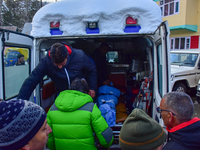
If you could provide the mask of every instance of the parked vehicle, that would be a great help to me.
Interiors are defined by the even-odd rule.
[[[123,122],[131,111],[126,111],[133,103],[139,92],[140,88],[144,90],[145,95],[139,97],[142,101],[144,110],[161,124],[164,124],[156,110],[160,103],[162,96],[166,93],[171,91],[170,70],[169,36],[170,32],[169,27],[167,22],[162,22],[162,18],[159,6],[154,1],[144,0],[127,0],[125,4],[124,1],[118,0],[113,3],[110,0],[105,3],[111,3],[108,8],[99,6],[105,6],[104,1],[94,0],[85,0],[84,3],[79,0],[72,1],[60,1],[44,6],[35,15],[32,24],[33,25],[31,33],[34,37],[6,30],[0,29],[0,38],[5,40],[0,40],[0,47],[3,51],[2,56],[5,52],[5,47],[19,47],[27,49],[29,52],[30,64],[21,66],[5,67],[1,64],[0,98],[7,99],[17,98],[17,94],[23,82],[38,63],[43,56],[47,54],[47,52],[53,43],[62,41],[70,44],[75,48],[81,49],[89,56],[102,42],[106,42],[112,47],[107,54],[107,67],[110,81],[112,82],[114,87],[120,90],[121,94],[118,105],[116,105],[116,128],[121,127]],[[55,88],[53,82],[46,76],[36,88],[31,97],[30,100],[42,106],[47,111],[55,99]],[[87,11],[71,11],[73,5],[77,8],[93,8],[97,5],[96,9],[87,9]],[[113,132],[117,140],[118,138],[120,129],[116,131],[113,127]],[[1,56],[0,62],[4,62],[3,61]],[[141,9],[135,9],[139,7]],[[8,32],[11,34],[6,34]]]
[[[198,82],[200,78],[200,66],[199,59],[200,49],[195,49],[191,50],[175,50],[170,52],[171,68],[171,82],[172,90],[175,91],[187,92],[193,88],[196,88],[198,84]]]

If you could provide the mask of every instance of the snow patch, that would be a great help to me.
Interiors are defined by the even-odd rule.
[[[100,32],[99,35],[104,35],[117,34],[115,35],[123,34],[127,34],[124,31],[126,18],[129,16],[133,17],[134,19],[138,19],[138,24],[142,27],[139,31],[140,34],[148,33],[152,33],[155,31],[162,21],[161,11],[158,5],[154,1],[150,0],[64,0],[48,4],[41,8],[35,15],[32,21],[32,28],[31,35],[35,37],[47,37],[51,36],[50,31],[50,22],[55,21],[60,21],[60,30],[63,31],[63,35],[70,36],[76,36],[87,35],[86,30],[86,26],[87,22],[98,22]]]

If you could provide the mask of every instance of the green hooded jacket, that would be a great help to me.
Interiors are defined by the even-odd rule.
[[[103,147],[107,148],[112,145],[113,137],[112,131],[105,120],[101,115],[101,113],[96,104],[93,103],[93,99],[87,94],[82,93],[78,91],[72,90],[66,90],[61,92],[57,98],[56,98],[55,102],[51,107],[47,114],[47,121],[53,132],[49,134],[49,138],[47,143],[49,150],[98,150],[95,146],[95,141],[94,132],[97,137],[100,143]]]

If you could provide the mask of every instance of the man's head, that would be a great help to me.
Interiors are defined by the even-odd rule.
[[[3,150],[19,150],[17,149],[24,150],[42,150],[45,148],[48,138],[48,134],[52,131],[50,127],[48,125],[46,121],[46,114],[44,110],[38,105],[28,101],[24,100],[10,100],[8,101],[1,101],[0,104],[0,149]]]
[[[120,146],[122,149],[123,150],[143,150],[141,149],[148,150],[154,150],[160,148],[158,147],[162,147],[162,145],[165,141],[166,137],[166,135],[162,127],[152,118],[146,114],[143,110],[135,108],[132,112],[127,118],[123,124],[123,125],[120,131],[119,142]]]
[[[24,55],[20,54],[17,56],[17,58],[19,63],[24,63]]]
[[[165,94],[162,99],[160,105],[160,109],[161,115],[163,119],[165,126],[168,126],[166,127],[171,128],[181,123],[191,120],[192,116],[194,112],[194,107],[193,102],[189,95],[185,93],[181,92],[172,92]]]
[[[64,44],[58,43],[56,43],[52,45],[51,48],[50,52],[51,58],[55,65],[61,69],[62,67],[66,65],[67,61],[68,53],[68,51]]]
[[[111,48],[106,42],[102,42],[99,49],[102,54],[105,55],[106,55],[106,54]]]
[[[80,92],[88,94],[89,90],[88,84],[87,84],[86,80],[82,78],[83,79],[75,78],[77,79],[73,80],[70,86],[70,90],[73,90],[80,91]]]

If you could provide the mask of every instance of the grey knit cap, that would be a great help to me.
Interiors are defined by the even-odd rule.
[[[29,101],[23,100],[7,100],[9,101],[4,101],[0,102],[0,150],[16,150],[21,148],[27,144],[32,139],[42,126],[46,118],[46,114],[44,110],[38,105]]]
[[[119,137],[119,141],[120,147],[124,150],[151,150],[156,148],[160,146],[164,143],[166,139],[166,135],[162,127],[152,118],[146,114],[143,110],[136,108],[132,111],[132,112],[127,118],[123,124],[122,128],[121,129]]]

